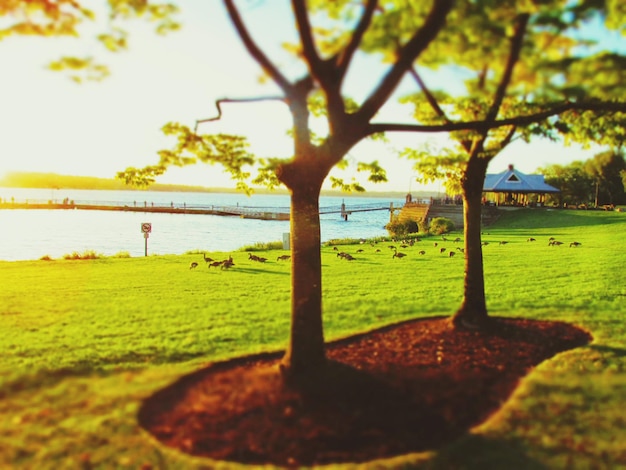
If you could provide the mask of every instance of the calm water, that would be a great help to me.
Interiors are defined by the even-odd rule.
[[[37,259],[45,255],[57,258],[69,253],[92,250],[109,256],[125,250],[133,256],[144,256],[144,239],[140,229],[141,222],[150,222],[153,228],[148,241],[148,254],[180,254],[190,250],[229,251],[258,242],[282,241],[283,233],[289,232],[289,221],[268,221],[222,216],[79,210],[0,210],[0,260],[18,260]],[[180,207],[241,206],[288,211],[289,197],[285,195],[255,195],[251,197],[238,194],[208,193],[179,193],[140,191],[55,190],[0,188],[0,198],[6,201],[25,202],[62,202],[65,198],[80,203],[120,205],[147,205]],[[341,219],[340,214],[321,215],[322,241],[338,238],[364,238],[387,235],[383,227],[389,221],[389,210],[353,213],[347,222]],[[345,197],[346,207],[388,207],[391,202],[399,208],[404,201],[365,197]],[[342,197],[321,197],[320,208],[339,209]]]

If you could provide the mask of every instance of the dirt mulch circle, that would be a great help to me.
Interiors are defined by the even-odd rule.
[[[140,424],[163,443],[190,454],[241,463],[289,466],[365,461],[436,448],[457,438],[495,412],[510,395],[520,379],[534,366],[560,352],[586,344],[592,339],[587,332],[565,323],[495,318],[487,331],[459,331],[452,328],[448,318],[432,318],[403,323],[346,339],[327,345],[328,367],[298,393],[283,386],[277,365],[282,354],[262,354],[214,364],[182,379],[146,400],[139,413]]]

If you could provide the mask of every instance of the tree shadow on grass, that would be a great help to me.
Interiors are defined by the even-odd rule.
[[[626,357],[626,348],[619,348],[605,345],[597,344],[590,344],[589,348],[605,354],[611,354],[613,357],[618,358]]]
[[[286,272],[273,271],[273,270],[257,268],[240,268],[236,267],[230,268],[238,273],[255,274],[272,274],[276,275],[289,276],[291,272],[284,271]]]
[[[497,318],[487,331],[460,331],[452,329],[446,317],[406,322],[331,343],[327,346],[328,366],[295,388],[284,385],[277,366],[281,353],[257,355],[214,364],[182,379],[151,397],[144,403],[139,413],[140,424],[165,444],[195,455],[250,464],[313,465],[340,462],[361,462],[439,448],[465,435],[470,428],[484,421],[509,397],[521,377],[537,364],[559,352],[589,343],[590,334],[565,323]]]
[[[511,469],[538,470],[547,470],[548,467],[528,456],[527,450],[523,443],[515,439],[494,439],[479,435],[470,435],[463,437],[456,442],[439,451],[428,463],[427,468],[434,469],[494,470]]]

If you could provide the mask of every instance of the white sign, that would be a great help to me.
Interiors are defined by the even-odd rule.
[[[151,223],[142,223],[141,226],[141,231],[146,234],[151,233],[152,226]]]

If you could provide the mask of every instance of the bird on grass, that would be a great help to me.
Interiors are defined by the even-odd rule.
[[[198,263],[196,262],[191,262],[189,268],[190,270],[196,268],[198,265]]]

